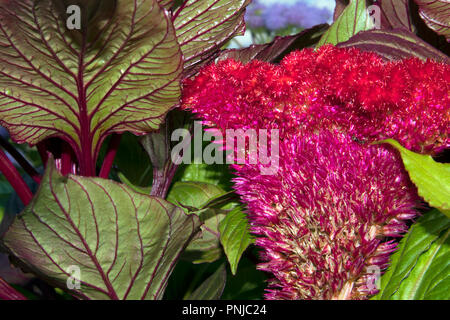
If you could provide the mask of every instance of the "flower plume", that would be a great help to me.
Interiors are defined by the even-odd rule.
[[[187,80],[184,85],[183,108],[191,110],[202,118],[207,125],[218,128],[223,132],[227,129],[279,129],[279,169],[275,175],[260,175],[260,164],[233,165],[236,175],[234,187],[247,207],[253,233],[259,236],[256,242],[263,250],[258,268],[274,274],[266,294],[267,299],[363,299],[375,293],[377,289],[371,283],[369,270],[373,267],[383,270],[388,266],[389,256],[396,248],[395,238],[407,231],[406,221],[416,217],[420,200],[396,151],[386,145],[371,145],[367,142],[393,137],[408,148],[423,153],[435,154],[450,146],[450,131],[449,66],[431,61],[424,62],[417,59],[385,62],[375,54],[352,49],[341,49],[327,45],[315,51],[308,49],[291,53],[278,66],[254,60],[245,65],[233,60],[226,60],[204,68],[195,79]]]

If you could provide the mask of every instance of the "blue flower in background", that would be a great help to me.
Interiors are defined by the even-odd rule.
[[[258,1],[253,1],[247,8],[246,10],[245,19],[247,26],[251,27],[252,28],[258,28],[263,27],[265,26],[264,19],[262,15],[265,10],[266,6]]]
[[[267,6],[262,15],[266,28],[270,30],[279,30],[287,27],[290,22],[288,18],[287,12],[289,11],[285,4],[280,3],[276,3],[267,8]]]
[[[248,28],[259,28],[264,27],[270,31],[275,31],[289,27],[304,28],[308,28],[321,23],[329,22],[332,16],[334,1],[329,0],[315,1],[301,0],[278,2],[274,2],[258,0],[255,0],[248,6],[245,18]]]

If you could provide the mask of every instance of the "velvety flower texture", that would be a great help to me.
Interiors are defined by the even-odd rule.
[[[207,67],[193,80],[186,80],[184,87],[184,106],[199,114],[201,118],[220,129],[233,128],[279,128],[280,136],[294,134],[301,125],[310,128],[336,128],[364,141],[374,141],[392,137],[407,148],[417,152],[433,154],[450,147],[450,65],[411,59],[386,63],[376,54],[353,49],[341,49],[328,45],[315,50],[309,49],[294,52],[284,58],[279,66],[257,61],[253,61],[245,65],[230,59]]]
[[[420,201],[396,151],[385,145],[370,145],[364,142],[390,137],[396,139],[409,148],[422,152],[435,153],[449,146],[449,66],[415,59],[387,63],[375,54],[361,52],[355,49],[340,49],[327,45],[316,51],[306,50],[295,52],[286,57],[279,66],[254,61],[246,65],[230,60],[206,67],[195,79],[186,81],[184,88],[183,107],[197,113],[207,124],[219,128],[224,134],[226,129],[269,129],[276,128],[280,130],[279,170],[273,175],[262,175],[259,164],[232,165],[236,172],[235,189],[247,206],[252,232],[259,236],[256,244],[263,248],[259,269],[271,272],[275,276],[269,283],[266,299],[363,299],[377,292],[370,276],[374,266],[384,271],[397,244],[391,239],[401,236],[407,229],[406,221],[415,217]]]

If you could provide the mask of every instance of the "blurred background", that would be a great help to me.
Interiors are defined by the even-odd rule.
[[[335,0],[253,0],[251,4],[247,7],[245,18],[246,24],[246,30],[245,35],[234,38],[229,44],[228,48],[242,48],[247,47],[252,44],[260,44],[270,42],[277,35],[282,36],[294,34],[318,24],[325,23],[331,23],[335,6]]]

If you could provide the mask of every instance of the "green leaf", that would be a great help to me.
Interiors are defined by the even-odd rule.
[[[367,10],[366,0],[351,0],[350,4],[345,8],[336,20],[331,26],[323,35],[317,45],[319,47],[325,44],[335,44],[346,41],[359,32],[372,29],[374,26],[371,18],[368,17]]]
[[[50,136],[59,136],[69,142],[80,157],[90,155],[93,160],[99,150],[101,141],[112,132],[131,131],[135,133],[145,133],[158,128],[168,110],[178,103],[180,92],[179,80],[182,69],[182,56],[168,12],[162,9],[156,0],[129,1],[91,1],[87,8],[82,7],[82,16],[96,17],[88,20],[83,19],[80,30],[69,30],[66,26],[68,16],[64,2],[49,0],[12,0],[0,2],[0,121],[10,132],[16,142],[35,144]],[[75,0],[65,1],[66,5],[79,3]]]
[[[447,63],[450,63],[449,57],[408,30],[402,29],[398,29],[390,30],[383,29],[379,30],[362,31],[345,42],[339,43],[337,47],[355,47],[364,51],[374,52],[388,60],[394,60],[415,57],[425,60],[430,59]]]
[[[173,181],[187,182],[191,181],[208,183],[216,185],[225,190],[231,190],[232,183],[230,181],[233,177],[227,165],[225,164],[215,164],[209,165],[204,163],[200,164],[191,163],[193,164],[187,164],[181,165],[176,174]]]
[[[198,210],[197,213],[203,223],[201,227],[202,231],[202,236],[192,241],[183,253],[183,258],[191,260],[195,263],[212,262],[218,260],[222,255],[222,251],[220,247],[218,226],[220,222],[225,216],[226,211],[219,209],[210,209],[206,208],[199,210],[205,204],[218,196],[222,195],[226,192],[219,187],[212,184],[201,182],[176,182],[170,190],[167,197],[167,201],[184,208],[186,214],[190,211],[185,207],[190,207],[194,211]]]
[[[220,235],[220,241],[223,247],[229,261],[232,273],[236,275],[237,266],[242,255],[249,245],[253,243],[253,239],[249,231],[248,222],[247,218],[240,207],[236,207],[230,212],[226,216],[220,223],[219,227]]]
[[[116,172],[122,182],[127,183],[128,180],[133,186],[146,188],[151,185],[153,172],[151,163],[147,154],[139,142],[138,137],[128,132],[127,132],[122,135],[117,153],[114,162],[113,170]],[[101,163],[106,153],[106,149],[107,143],[104,143],[99,156],[99,163]]]
[[[134,185],[131,181],[129,181],[125,175],[120,172],[119,171],[118,176],[121,182],[125,184],[135,191],[143,194],[150,195],[151,189],[151,187],[142,187]]]
[[[186,300],[218,300],[221,296],[225,287],[227,275],[225,266],[223,263],[214,274],[213,274],[204,281]]]
[[[437,208],[450,218],[450,164],[435,162],[431,156],[415,153],[403,147],[396,141],[392,139],[388,139],[376,143],[387,143],[393,146],[400,152],[405,168],[408,172],[411,179],[417,187],[419,195],[431,206]]]
[[[400,242],[398,251],[393,254],[391,258],[391,265],[387,271],[381,278],[381,284],[380,291],[373,299],[450,299],[450,295],[448,289],[450,269],[449,263],[450,259],[449,234],[450,220],[439,211],[434,209],[423,216],[413,225],[405,236]]]
[[[12,255],[20,260],[28,269],[61,289],[68,290],[67,284],[70,276],[80,281],[81,286],[72,290],[73,294],[86,299],[158,299],[162,298],[167,281],[181,252],[199,230],[200,222],[196,216],[186,214],[179,208],[162,199],[137,193],[125,185],[99,178],[90,178],[71,175],[64,177],[58,173],[50,160],[47,170],[37,193],[31,202],[14,221],[4,236],[2,244]],[[79,274],[72,272],[79,267]]]
[[[226,300],[262,300],[266,288],[267,274],[257,269],[255,265],[251,260],[244,256],[239,263],[239,267],[235,275],[229,275],[226,286],[221,299]],[[256,251],[255,247],[252,251]]]
[[[250,0],[185,0],[183,4],[174,11],[172,19],[175,27],[177,37],[181,47],[185,62],[185,68],[193,65],[208,58],[216,49],[220,49],[228,40],[237,35],[243,34],[245,27],[244,18],[245,8],[250,2]]]

